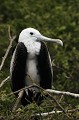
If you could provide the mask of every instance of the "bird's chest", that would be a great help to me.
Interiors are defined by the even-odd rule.
[[[36,84],[39,85],[40,81],[39,71],[38,71],[37,65],[38,65],[37,58],[36,58],[36,55],[38,55],[40,51],[40,44],[37,45],[35,44],[35,45],[32,44],[32,45],[31,44],[27,47],[28,57],[27,57],[27,61],[26,61],[26,74],[27,76],[26,76],[26,84],[28,87],[29,85],[33,85],[34,83]],[[33,46],[32,45],[33,45]]]
[[[40,78],[37,67],[37,62],[36,57],[35,57],[31,59],[29,54],[28,57],[26,64],[27,65],[26,72],[26,76],[27,74],[26,79],[26,86],[29,86],[35,84],[40,85]],[[39,90],[35,87],[33,87],[30,89],[37,91]]]

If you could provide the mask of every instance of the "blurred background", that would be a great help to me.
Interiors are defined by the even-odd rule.
[[[18,39],[18,36],[22,29],[29,27],[32,27],[38,30],[44,35],[48,37],[54,38],[58,38],[62,40],[64,44],[64,46],[62,47],[56,44],[47,43],[48,48],[51,56],[53,69],[54,70],[53,85],[56,90],[67,91],[73,92],[75,93],[79,93],[79,0],[38,0],[40,1],[34,0],[0,0],[0,63],[4,55],[9,44],[8,30],[8,26],[12,27],[11,28],[12,35],[16,35],[17,37],[13,44],[13,46],[15,46]],[[11,112],[6,112],[6,110],[9,111],[13,104],[14,98],[14,96],[7,97],[6,94],[9,94],[11,91],[10,87],[10,83],[6,83],[1,89],[0,87],[0,96],[1,116],[7,116]],[[12,54],[12,47],[3,67],[2,71],[0,71],[0,84],[3,79],[5,79],[9,74],[9,72],[10,62]],[[76,99],[69,97],[64,97],[64,102],[72,108],[79,108],[79,106],[78,99]],[[63,120],[63,118],[60,119]]]

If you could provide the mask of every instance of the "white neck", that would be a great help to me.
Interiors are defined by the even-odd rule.
[[[25,47],[27,48],[27,52],[33,55],[34,54],[38,55],[40,51],[41,45],[41,43],[33,40],[32,38],[32,40],[30,39],[31,40],[27,39],[28,40],[22,39],[21,41],[21,39],[18,41],[24,43]]]

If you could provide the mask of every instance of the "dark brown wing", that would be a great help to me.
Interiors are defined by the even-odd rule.
[[[52,87],[53,73],[52,67],[51,64],[50,56],[48,50],[46,46],[42,41],[41,44],[41,48],[40,53],[37,57],[38,63],[38,67],[41,81],[40,79],[40,86],[45,89],[50,89]]]
[[[12,91],[14,92],[24,87],[25,85],[25,74],[26,64],[27,54],[27,50],[24,44],[22,43],[18,43],[12,57],[10,68],[10,72],[11,82]]]

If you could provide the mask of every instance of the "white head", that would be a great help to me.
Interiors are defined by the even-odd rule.
[[[55,42],[61,45],[62,46],[63,46],[63,42],[59,39],[54,39],[43,36],[39,31],[33,28],[29,28],[22,30],[22,31],[19,36],[19,42],[21,42],[25,40],[27,41],[27,40],[31,41],[29,40],[38,41],[42,41]]]

